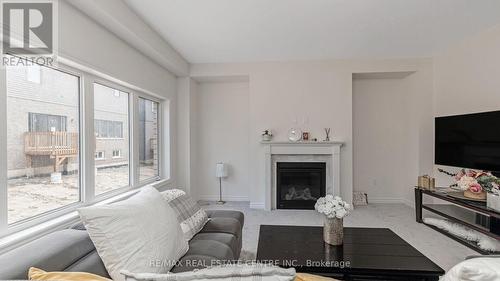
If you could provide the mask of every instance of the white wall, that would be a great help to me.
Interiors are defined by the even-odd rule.
[[[434,59],[435,71],[435,115],[440,116],[498,110],[500,109],[500,24],[496,27],[486,31],[470,39],[440,55]]]
[[[342,150],[342,196],[349,198],[353,183],[352,152],[353,148],[352,135],[352,73],[391,72],[415,71],[415,73],[405,78],[410,94],[407,111],[402,113],[408,123],[408,145],[412,148],[408,153],[410,175],[405,176],[408,180],[407,188],[394,193],[390,189],[376,195],[380,198],[393,198],[395,194],[408,204],[413,204],[413,188],[417,175],[429,174],[437,176],[439,185],[447,184],[435,170],[434,163],[434,116],[498,110],[500,106],[500,51],[500,25],[478,35],[431,59],[375,60],[352,60],[334,61],[231,64],[195,64],[191,66],[191,76],[197,79],[205,78],[245,76],[249,76],[249,126],[248,130],[250,159],[249,160],[250,177],[249,181],[250,199],[255,207],[264,202],[263,176],[261,173],[263,162],[259,157],[261,149],[259,143],[261,131],[268,128],[274,131],[276,140],[286,140],[286,132],[293,124],[293,119],[302,120],[305,116],[308,121],[307,129],[316,137],[322,138],[323,134],[322,127],[332,127],[334,137],[345,141],[346,145]]]
[[[437,56],[434,60],[435,84],[435,116],[442,116],[500,110],[500,24],[471,38]],[[447,185],[451,183],[450,178],[435,171],[438,185]],[[446,168],[452,171],[456,169]]]
[[[196,103],[197,111],[196,137],[194,144],[197,154],[193,159],[193,165],[197,174],[192,183],[197,187],[192,189],[192,193],[196,198],[204,200],[218,200],[219,182],[215,175],[215,163],[220,162],[228,163],[229,169],[229,177],[223,180],[223,200],[240,201],[249,201],[249,195],[249,132],[249,87],[248,82],[204,82],[197,85]]]
[[[191,110],[178,110],[177,119],[177,131],[176,136],[184,141],[178,142],[177,151],[178,155],[180,155],[177,160],[177,186],[190,194],[190,175],[192,172],[190,168],[191,142],[191,136],[190,132],[191,128]],[[183,109],[185,108],[190,109],[190,103],[192,99],[191,94],[191,79],[188,77],[179,77],[177,80],[177,105],[179,109]]]
[[[129,4],[121,0],[64,0],[80,10],[96,22],[100,24],[133,47],[138,51],[178,76],[184,76],[189,74],[189,64],[179,53],[154,30],[145,22],[147,16],[138,14],[127,5]]]
[[[409,76],[396,78],[400,74],[395,74],[384,79],[353,79],[353,97],[354,183],[354,190],[368,193],[369,202],[376,203],[399,203],[403,202],[412,206],[414,202],[413,188],[419,175],[431,173],[433,164],[432,107],[432,76],[431,65],[429,64]]]
[[[413,183],[415,179],[410,177],[412,168],[411,162],[416,162],[411,152],[418,149],[411,140],[411,131],[415,129],[410,126],[410,118],[409,114],[411,106],[411,86],[407,78],[391,79],[353,79],[353,135],[354,149],[353,153],[354,173],[354,190],[367,193],[369,202],[398,203],[406,196],[406,191]]]
[[[324,128],[331,128],[331,138],[346,142],[341,151],[341,196],[350,202],[352,195],[352,91],[351,73],[342,67],[334,64],[312,62],[307,63],[280,63],[259,65],[250,75],[250,114],[251,118],[250,137],[250,143],[252,167],[252,175],[251,180],[253,191],[252,205],[258,206],[265,201],[264,184],[265,175],[264,170],[263,147],[259,143],[263,129],[272,129],[274,136],[274,140],[287,140],[287,133],[290,128],[298,125],[303,130],[309,131],[312,138],[324,139]],[[296,119],[298,124],[293,123]],[[305,125],[302,120],[306,120]]]
[[[123,82],[142,89],[147,92],[169,100],[169,114],[164,120],[170,124],[171,131],[176,132],[176,96],[176,77],[168,71],[117,37],[112,33],[91,19],[73,6],[64,1],[59,1],[59,56],[83,66],[87,67]],[[173,180],[176,174],[175,167],[177,142],[175,133],[171,133],[169,141],[172,150],[163,152],[170,156]]]
[[[103,27],[69,4],[64,1],[59,1],[59,55],[66,58],[121,80],[165,97],[172,98],[176,96],[176,83],[175,76],[164,68],[154,62],[120,39]]]
[[[432,65],[429,59],[412,60],[348,61],[324,61],[290,62],[236,64],[195,64],[191,66],[191,76],[198,80],[207,78],[249,76],[249,124],[248,128],[249,174],[248,189],[252,206],[264,206],[264,163],[262,147],[259,143],[262,130],[271,129],[274,134],[274,140],[286,140],[288,129],[293,126],[296,119],[300,126],[311,132],[312,137],[324,138],[323,128],[330,127],[334,138],[346,142],[341,152],[341,195],[347,200],[351,200],[353,183],[352,153],[353,149],[352,134],[352,74],[362,72],[399,72],[416,71],[408,81],[414,92],[420,92],[422,99],[430,103],[432,99]],[[418,115],[410,122],[415,128],[415,133],[429,126],[429,121],[425,125],[423,120],[430,120],[431,114],[425,119]],[[405,198],[400,200],[411,200],[412,185],[407,187]],[[415,157],[415,171],[420,171],[420,157]],[[418,147],[425,144],[417,136],[414,140]],[[201,187],[193,185],[193,190]],[[307,119],[307,125],[301,122]],[[183,108],[179,110],[190,110]]]

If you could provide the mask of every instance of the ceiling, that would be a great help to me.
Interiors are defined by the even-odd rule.
[[[481,31],[500,23],[500,0],[146,0],[125,0],[128,5],[181,54],[191,63],[255,62],[268,61],[363,58],[384,58],[429,57]]]

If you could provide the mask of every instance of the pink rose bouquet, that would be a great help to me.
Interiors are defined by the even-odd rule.
[[[456,183],[450,187],[457,187],[463,191],[469,191],[473,193],[480,193],[484,191],[491,193],[500,194],[500,179],[496,177],[489,172],[481,171],[469,170],[461,169],[458,173],[454,174],[446,171],[442,169],[437,169],[441,172],[450,176],[454,177]]]

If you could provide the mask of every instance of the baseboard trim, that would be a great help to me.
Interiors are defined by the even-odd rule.
[[[404,204],[408,206],[409,207],[414,209],[415,207],[415,202],[413,200],[403,199]]]
[[[250,202],[250,208],[255,209],[265,209],[265,204],[262,202]]]
[[[379,204],[403,204],[411,208],[414,208],[414,202],[408,199],[404,198],[389,198],[385,197],[373,198],[368,197],[368,203]]]
[[[382,197],[374,198],[372,197],[368,197],[368,204],[372,203],[377,204],[405,204],[405,200],[402,198],[398,198]]]
[[[223,194],[222,199],[225,201],[249,201],[249,198],[245,196],[229,196],[231,195],[225,196]],[[219,196],[217,195],[201,195],[196,199],[204,201],[217,201],[219,200]]]

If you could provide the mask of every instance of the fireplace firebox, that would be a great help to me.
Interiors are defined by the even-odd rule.
[[[317,199],[325,195],[326,185],[326,163],[322,162],[278,162],[276,172],[276,189],[277,209],[314,209],[314,206]]]

